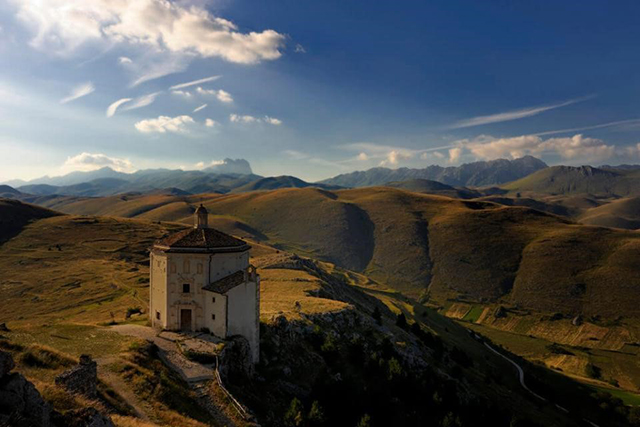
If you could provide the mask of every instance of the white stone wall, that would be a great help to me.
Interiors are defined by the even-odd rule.
[[[248,282],[232,288],[225,295],[203,290],[204,286],[240,270],[245,270],[249,265],[249,251],[241,253],[218,253],[214,254],[184,253],[152,253],[150,259],[150,307],[149,314],[153,327],[178,331],[181,327],[181,310],[186,309],[192,310],[191,329],[196,331],[205,328],[222,339],[232,335],[242,335],[250,342],[254,364],[259,358],[259,276],[256,282]],[[189,284],[190,292],[183,293],[183,284]],[[156,312],[160,313],[160,320],[156,316]]]
[[[150,258],[150,297],[149,316],[153,327],[161,329],[166,328],[168,318],[167,309],[167,257],[162,254],[157,254],[151,253]],[[159,313],[160,318],[158,319],[157,313]]]
[[[246,269],[249,264],[249,252],[247,251],[240,253],[221,253],[213,254],[211,261],[210,282],[213,282],[237,271]]]
[[[226,317],[228,300],[227,296],[213,292],[206,292],[205,297],[206,327],[215,335],[221,338],[226,338],[227,334],[227,328],[226,330],[227,321]]]
[[[259,359],[259,320],[257,317],[259,314],[256,308],[259,303],[258,296],[258,288],[259,284],[255,282],[247,282],[243,284],[235,287],[228,292],[227,327],[227,332],[229,336],[236,335],[242,335],[248,340],[251,347],[253,362],[256,363]]]

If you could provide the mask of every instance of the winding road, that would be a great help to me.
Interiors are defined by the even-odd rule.
[[[519,381],[522,387],[528,392],[537,398],[545,402],[548,402],[548,400],[538,394],[534,392],[526,385],[525,380],[524,372],[521,366],[519,365],[513,360],[504,355],[492,347],[487,342],[483,340],[481,336],[474,332],[472,334],[475,339],[481,342],[491,351],[507,361],[513,365],[517,369],[518,373]],[[600,427],[597,424],[583,417],[583,421],[587,423],[593,427]],[[569,410],[557,404],[555,404],[556,407],[566,413],[569,413]]]

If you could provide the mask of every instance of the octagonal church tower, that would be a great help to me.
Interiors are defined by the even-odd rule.
[[[150,300],[149,313],[153,328],[180,331],[196,331],[207,330],[222,339],[235,335],[242,335],[249,341],[253,362],[257,363],[259,356],[259,278],[254,267],[249,264],[250,247],[247,243],[208,226],[208,211],[201,205],[195,211],[195,223],[193,228],[175,233],[156,242],[151,250],[150,261]]]

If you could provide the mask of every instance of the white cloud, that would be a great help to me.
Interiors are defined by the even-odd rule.
[[[135,170],[132,164],[129,160],[125,159],[110,157],[103,154],[82,152],[82,153],[72,157],[68,157],[63,166],[62,165],[62,170],[67,173],[73,171],[90,171],[99,169],[107,166],[117,171],[124,172],[131,172]]]
[[[229,118],[231,122],[238,123],[253,123],[259,120],[255,117],[248,115],[244,115],[230,114]]]
[[[207,118],[205,121],[205,126],[208,127],[214,127],[218,125],[218,123],[214,120],[210,118]]]
[[[404,151],[393,150],[386,154],[386,159],[380,162],[380,166],[397,165],[400,160],[405,160],[409,159],[413,157],[413,153]]]
[[[306,49],[300,44],[298,44],[300,43],[296,44],[294,51],[296,53],[306,53]]]
[[[282,124],[282,121],[276,118],[265,116],[263,120],[266,123],[278,126]]]
[[[367,161],[369,158],[369,156],[364,152],[358,153],[357,160],[363,161]]]
[[[192,93],[188,91],[176,90],[174,90],[170,92],[172,93],[172,94],[186,98],[190,98],[192,97]]]
[[[218,100],[224,103],[229,103],[233,102],[233,99],[229,93],[223,90],[218,90],[217,94],[216,96]]]
[[[156,93],[151,93],[134,99],[131,103],[124,107],[123,106],[123,110],[131,110],[141,108],[149,105],[153,103],[157,96],[162,92],[154,92]]]
[[[128,102],[132,100],[132,98],[123,98],[116,101],[110,105],[109,106],[106,111],[106,116],[108,117],[112,117],[120,106],[123,104]]]
[[[445,155],[442,153],[438,151],[434,151],[433,153],[432,151],[432,155],[439,159],[444,159]]]
[[[161,116],[155,119],[148,119],[140,121],[135,124],[135,128],[142,133],[162,133],[171,132],[175,133],[186,132],[186,126],[195,122],[190,116],[183,115],[175,117]]]
[[[196,5],[185,5],[164,0],[12,0],[18,9],[18,18],[35,32],[30,44],[37,48],[63,54],[71,52],[85,43],[102,41],[127,43],[148,46],[156,50],[184,54],[198,55],[202,57],[218,57],[230,62],[246,64],[251,64],[266,60],[275,60],[281,56],[280,49],[284,46],[285,36],[271,29],[260,32],[242,33],[234,23],[211,14],[203,8]]]
[[[202,110],[207,107],[208,104],[205,103],[198,107],[193,110],[193,113],[195,113]]]
[[[214,96],[220,101],[225,103],[229,103],[233,102],[232,96],[227,92],[223,90],[205,89],[199,86],[196,90],[197,93],[204,96]]]
[[[546,111],[566,106],[585,100],[589,98],[581,98],[550,105],[538,107],[531,107],[495,114],[475,117],[459,121],[448,127],[451,129],[464,128],[500,122],[515,120],[536,115]]]
[[[252,116],[248,115],[244,115],[230,114],[229,118],[231,122],[238,123],[265,123],[278,126],[282,124],[282,121],[276,118],[270,117],[265,115],[264,118],[259,118]]]
[[[170,89],[174,90],[178,89],[182,89],[188,87],[205,83],[213,81],[218,79],[222,76],[218,75],[214,75],[216,76],[212,76],[196,80],[183,83],[171,86]]]
[[[533,135],[526,135],[517,137],[501,138],[481,137],[471,141],[462,141],[463,145],[476,157],[484,159],[493,159],[503,157],[517,158],[526,155],[534,155],[539,156],[545,154],[554,153],[567,160],[599,161],[612,157],[616,154],[616,146],[606,144],[603,140],[585,137],[581,133],[571,137],[543,139],[539,136]]]
[[[129,64],[133,63],[132,59],[124,56],[122,56],[118,58],[118,62],[121,64]]]
[[[63,104],[67,103],[87,95],[95,91],[95,86],[90,82],[88,82],[77,86],[73,88],[70,94],[66,97],[60,100],[60,103]]]
[[[458,147],[454,147],[454,148],[449,149],[448,154],[449,152],[449,160],[447,160],[451,163],[456,163],[459,161],[462,154],[462,148]]]

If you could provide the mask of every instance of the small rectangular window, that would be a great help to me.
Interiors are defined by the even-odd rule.
[[[212,314],[211,316],[212,320],[215,320],[215,314]]]
[[[190,293],[190,284],[183,284],[183,293]]]
[[[172,273],[176,273],[176,265],[175,263],[171,263],[170,266],[170,272]]]
[[[212,297],[212,303],[215,303],[216,302],[216,298],[214,297]]]
[[[203,267],[201,263],[198,263],[197,266],[197,272],[198,274],[202,274],[203,272]]]
[[[183,264],[183,272],[186,273],[190,273],[190,262],[189,260],[185,260]]]
[[[156,319],[159,320],[160,320],[160,312],[158,311],[156,311]]]

